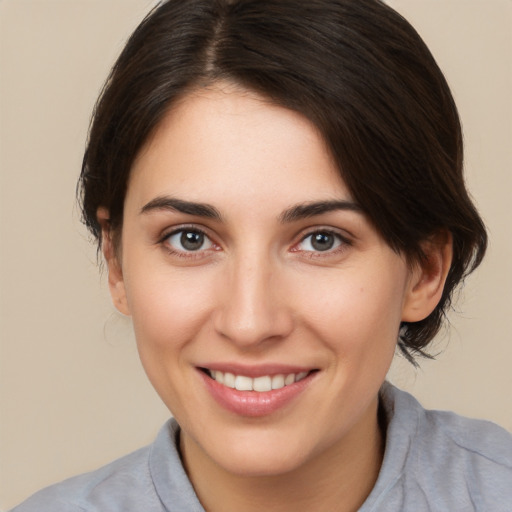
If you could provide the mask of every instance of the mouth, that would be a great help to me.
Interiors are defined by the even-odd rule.
[[[246,367],[237,365],[223,364],[221,370],[217,364],[213,367],[197,367],[207,390],[214,400],[224,409],[239,416],[248,418],[267,417],[295,403],[303,393],[313,385],[316,375],[321,370],[315,369],[308,370],[304,368],[278,365],[268,365],[264,367]]]
[[[317,372],[318,370],[303,371],[295,373],[282,373],[271,375],[264,375],[256,377],[251,377],[246,375],[238,374],[205,368],[199,368],[203,373],[223,386],[240,391],[253,391],[259,393],[269,392],[275,390],[279,390],[303,380],[313,373]]]

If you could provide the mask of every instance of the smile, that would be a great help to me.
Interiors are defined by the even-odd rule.
[[[267,392],[274,390],[278,390],[300,381],[308,376],[309,372],[304,371],[299,373],[295,373],[271,375],[266,375],[253,378],[243,375],[238,375],[228,372],[224,372],[217,370],[207,370],[206,371],[209,376],[217,382],[229,388],[244,391]]]
[[[234,367],[222,370],[198,367],[198,373],[202,378],[206,389],[215,401],[223,408],[236,415],[248,417],[257,417],[268,416],[295,402],[302,393],[311,386],[320,372],[316,369],[308,370],[296,369],[294,373],[292,368],[265,368],[238,369]],[[252,372],[252,377],[246,374]]]

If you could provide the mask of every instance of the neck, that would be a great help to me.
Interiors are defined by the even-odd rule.
[[[335,510],[339,512],[350,512],[357,511],[370,493],[377,479],[382,461],[384,448],[383,436],[379,425],[377,412],[378,402],[377,399],[364,418],[338,443],[313,458],[301,466],[287,473],[268,476],[248,476],[233,474],[224,470],[205,454],[195,442],[182,433],[181,448],[185,467],[201,503],[207,512],[259,512],[263,510],[271,510],[275,512],[295,512],[299,510],[308,510],[308,512],[323,512],[327,510]]]

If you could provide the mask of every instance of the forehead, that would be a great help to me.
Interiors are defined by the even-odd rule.
[[[253,92],[227,85],[217,85],[191,92],[174,105],[143,147],[134,163],[129,181],[128,194],[140,203],[162,194],[186,196],[190,200],[206,200],[225,199],[231,195],[246,201],[277,198],[285,202],[305,201],[308,195],[315,199],[349,199],[350,195],[326,146],[316,127],[302,115],[274,104]]]

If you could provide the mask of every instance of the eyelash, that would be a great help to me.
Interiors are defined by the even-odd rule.
[[[211,248],[218,251],[218,246],[213,242],[204,229],[199,228],[195,226],[182,226],[162,235],[158,243],[163,246],[170,255],[180,257],[178,258],[191,259],[202,258],[207,250]],[[212,245],[206,249],[201,249],[196,251],[183,249],[182,250],[173,248],[170,244],[169,241],[171,237],[182,234],[180,235],[182,236],[187,233],[192,233],[203,236],[205,241],[208,241]]]
[[[310,231],[301,237],[300,242],[293,247],[292,252],[301,252],[311,258],[315,258],[330,257],[334,255],[338,255],[352,245],[351,241],[346,237],[342,235],[338,232],[331,229],[320,229],[322,228]],[[316,236],[320,235],[332,237],[334,238],[334,244],[338,244],[335,247],[326,249],[325,251],[316,250],[302,250],[296,247],[299,245],[304,243],[307,239]]]
[[[193,226],[182,226],[164,234],[158,242],[165,248],[167,252],[173,256],[190,259],[203,258],[205,252],[212,249],[216,251],[220,249],[206,232],[204,229]],[[321,258],[336,255],[346,250],[352,243],[349,239],[338,232],[331,229],[324,229],[318,228],[308,232],[301,237],[299,242],[292,247],[291,252],[300,252],[310,258]],[[173,248],[169,243],[169,239],[174,236],[186,234],[187,233],[193,233],[204,237],[204,241],[208,241],[210,246],[205,249],[194,250],[178,249]],[[298,246],[302,244],[309,238],[316,235],[321,235],[334,237],[336,246],[323,251],[307,250],[299,249]]]

